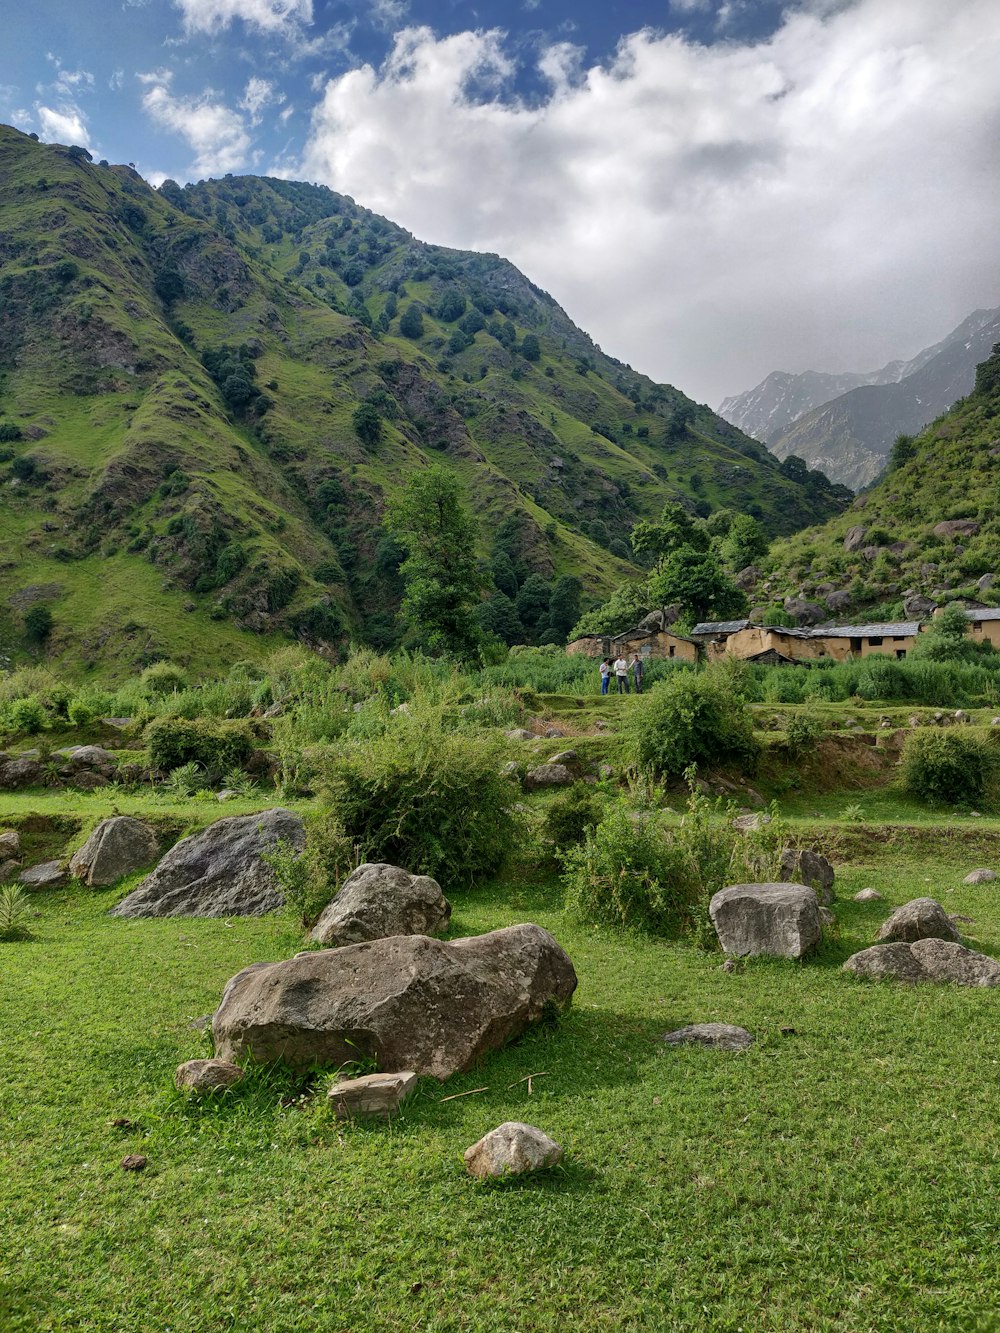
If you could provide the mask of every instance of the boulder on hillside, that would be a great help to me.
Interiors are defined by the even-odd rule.
[[[934,899],[925,897],[912,900],[896,909],[880,928],[877,938],[879,943],[902,942],[910,943],[927,938],[935,938],[951,941],[959,941],[960,937],[958,932],[941,905]]]
[[[281,906],[283,899],[272,868],[262,857],[281,841],[300,851],[306,843],[302,819],[287,809],[275,808],[257,814],[223,819],[175,844],[149,876],[111,912],[115,916],[129,917],[262,915]]]
[[[414,875],[401,868],[384,863],[366,863],[357,868],[347,879],[336,896],[324,910],[311,934],[311,939],[328,946],[340,946],[399,935],[436,935],[446,931],[451,915],[451,906],[437,881],[427,876]]]
[[[514,1175],[519,1175],[555,1166],[561,1159],[563,1150],[560,1145],[536,1127],[522,1122],[505,1122],[465,1150],[464,1159],[469,1173],[480,1178],[502,1178]]]
[[[0,766],[0,790],[18,790],[41,785],[44,779],[45,771],[38,759],[27,756],[8,760]]]
[[[933,529],[934,535],[940,538],[950,538],[974,536],[980,531],[980,525],[976,520],[968,519],[955,519],[942,521],[936,524]]]
[[[504,733],[507,738],[512,740],[527,741],[535,739],[535,734],[527,728],[510,728]]]
[[[527,789],[532,790],[556,786],[572,785],[574,778],[572,773],[565,764],[557,763],[545,763],[527,772],[524,778],[524,785]]]
[[[91,887],[106,886],[154,861],[158,852],[158,841],[154,830],[139,820],[126,816],[115,816],[101,821],[83,845],[74,854],[70,862],[70,873]]]
[[[444,1080],[471,1067],[478,1059],[512,1041],[551,1010],[564,1008],[578,985],[571,960],[548,932],[529,923],[445,943],[425,936],[398,936],[326,951],[302,953],[285,962],[255,964],[229,980],[212,1023],[216,1056],[236,1060],[248,1056],[265,1063],[281,1061],[298,1068],[370,1058],[384,1071],[407,1070]]]
[[[828,610],[834,614],[839,614],[845,610],[850,606],[852,599],[851,593],[846,590],[836,590],[826,595],[825,599]]]
[[[831,863],[814,849],[804,848],[799,849],[789,846],[782,849],[779,875],[782,882],[796,883],[810,887],[815,891],[818,902],[823,905],[828,905],[833,902],[834,892],[835,872]]]
[[[709,907],[710,915],[724,953],[739,956],[763,956],[802,958],[821,941],[821,928],[816,893],[808,886],[785,883],[733,885],[718,892],[712,897]]]
[[[908,616],[923,616],[931,614],[937,608],[937,603],[931,598],[912,590],[904,593],[903,602],[904,614]]]
[[[95,745],[88,745],[73,748],[68,757],[69,766],[74,769],[90,769],[104,772],[110,774],[117,768],[117,761],[113,755],[101,746]]]
[[[864,545],[868,529],[862,525],[855,525],[850,528],[845,537],[843,545],[845,552],[852,553],[858,550]]]
[[[824,617],[823,608],[816,603],[797,597],[785,597],[783,607],[786,613],[791,616],[798,626],[808,626],[818,624]]]
[[[898,980],[912,983],[947,982],[960,985],[986,987],[1000,986],[1000,961],[953,942],[934,938],[924,938],[911,943],[900,942],[875,945],[852,956],[844,963],[844,970],[867,980]]]

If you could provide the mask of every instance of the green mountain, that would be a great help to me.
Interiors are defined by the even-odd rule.
[[[889,467],[875,486],[855,500],[851,510],[819,527],[806,529],[772,546],[764,573],[752,595],[763,605],[791,596],[841,620],[924,616],[936,606],[959,597],[992,606],[1000,601],[1000,434],[1000,342],[976,370],[974,390],[915,438],[903,436],[895,443]]]
[[[770,533],[787,533],[837,512],[849,496],[820,474],[790,469],[708,409],[605,355],[547,295],[501,258],[429,246],[325,187],[249,177],[151,189],[130,167],[93,163],[83,149],[44,144],[0,126],[0,649],[19,657],[33,632],[41,654],[69,669],[128,670],[166,655],[197,669],[267,650],[291,637],[331,649],[350,635],[382,646],[394,639],[400,551],[380,533],[384,497],[431,460],[443,460],[458,473],[479,523],[484,562],[498,549],[509,557],[518,583],[578,575],[588,596],[599,597],[634,570],[627,542],[632,524],[678,499],[696,513],[726,505],[758,516]],[[34,606],[52,614],[48,638],[34,625],[24,620]]]

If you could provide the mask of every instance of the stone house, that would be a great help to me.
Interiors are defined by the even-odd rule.
[[[878,654],[904,659],[914,645],[921,628],[920,621],[905,621],[842,626],[824,626],[812,630],[810,636],[819,649],[815,657],[827,657],[840,661]]]
[[[666,630],[645,631],[634,629],[615,636],[589,635],[572,642],[566,648],[567,653],[584,655],[599,661],[605,657],[616,658],[620,655],[630,658],[634,653],[644,660],[651,658],[695,662],[698,658],[698,646],[692,639]]]
[[[966,615],[970,622],[970,635],[974,641],[991,643],[995,649],[1000,650],[1000,608],[984,608],[966,610]]]

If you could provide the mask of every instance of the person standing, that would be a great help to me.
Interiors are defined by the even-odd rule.
[[[614,663],[614,669],[617,685],[617,690],[618,694],[629,694],[628,664],[626,658],[620,654]]]
[[[608,695],[611,672],[610,660],[606,657],[601,661],[600,668],[601,695]]]
[[[631,665],[635,693],[640,694],[642,691],[644,672],[644,664],[638,654],[633,654]]]

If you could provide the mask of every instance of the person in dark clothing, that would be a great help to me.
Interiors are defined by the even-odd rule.
[[[644,664],[638,654],[634,654],[632,659],[631,666],[635,693],[640,694],[642,690],[644,674]]]

